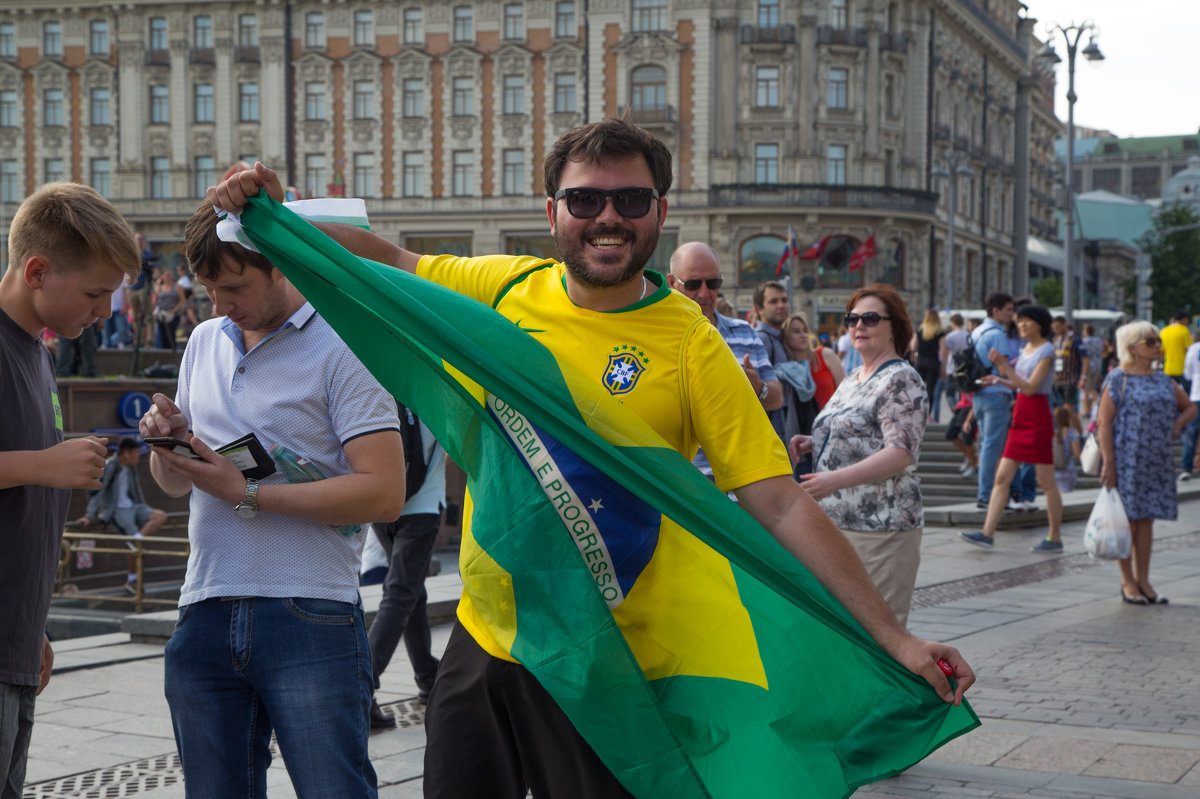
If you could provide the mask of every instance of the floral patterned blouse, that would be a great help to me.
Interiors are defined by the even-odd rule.
[[[922,501],[916,469],[928,412],[928,398],[923,380],[909,362],[897,358],[883,365],[864,383],[857,382],[861,367],[848,374],[813,424],[813,446],[815,471],[831,471],[857,463],[887,447],[898,447],[912,453],[912,463],[899,473],[880,482],[854,486],[837,491],[820,502],[821,506],[839,528],[860,531],[894,531],[921,528],[924,522]]]

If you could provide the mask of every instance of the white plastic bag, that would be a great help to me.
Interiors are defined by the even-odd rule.
[[[1088,437],[1082,450],[1080,457],[1080,466],[1081,470],[1084,474],[1094,476],[1100,474],[1102,458],[1098,442],[1098,435],[1094,433]]]
[[[1131,531],[1122,501],[1116,489],[1102,488],[1087,522],[1084,537],[1084,548],[1094,558],[1110,560],[1129,558],[1131,553]]]

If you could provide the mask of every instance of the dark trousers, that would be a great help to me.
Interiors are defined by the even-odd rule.
[[[94,377],[98,376],[96,360],[96,342],[94,328],[90,326],[83,329],[82,333],[76,339],[67,339],[59,336],[56,360],[56,376],[73,376]]]
[[[528,788],[536,799],[632,799],[577,731],[548,693],[523,666],[488,655],[457,622],[449,641],[427,711],[424,783],[425,799],[524,799]]]
[[[437,673],[438,661],[431,653],[431,634],[427,610],[427,594],[424,583],[432,555],[440,522],[440,514],[415,514],[400,517],[396,522],[372,525],[376,535],[388,556],[389,565],[379,608],[368,634],[375,688],[380,688],[379,678],[389,663],[399,643],[403,637],[418,687],[426,691],[431,689]]]

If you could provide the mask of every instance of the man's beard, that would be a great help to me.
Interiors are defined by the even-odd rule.
[[[582,235],[577,235],[569,241],[562,226],[556,226],[554,237],[556,245],[568,271],[580,284],[594,288],[606,288],[626,284],[641,275],[647,263],[653,254],[659,239],[658,229],[644,239],[638,238],[634,232],[622,226],[597,227]],[[603,236],[607,234],[617,234],[625,236],[634,243],[627,263],[617,272],[601,272],[593,268],[584,253],[587,246],[583,239]],[[619,256],[598,255],[595,260],[604,265],[617,265]]]

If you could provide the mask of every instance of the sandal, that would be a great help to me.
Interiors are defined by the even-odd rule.
[[[1124,602],[1128,604],[1135,605],[1146,606],[1150,603],[1147,597],[1139,592],[1139,595],[1131,596],[1126,594],[1123,586],[1120,590],[1121,597]]]
[[[1169,600],[1165,597],[1158,595],[1151,596],[1144,591],[1139,589],[1140,593],[1144,597],[1148,604],[1166,605],[1169,604]]]

